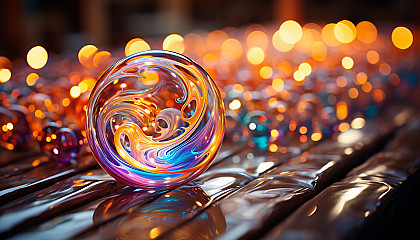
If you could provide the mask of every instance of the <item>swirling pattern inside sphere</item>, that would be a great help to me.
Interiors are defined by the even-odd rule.
[[[197,64],[185,56],[176,53],[165,51],[144,51],[126,57],[108,69],[100,78],[92,92],[88,104],[87,118],[88,139],[90,146],[100,165],[113,177],[129,185],[142,188],[172,188],[189,182],[207,169],[219,150],[223,138],[225,126],[225,116],[223,103],[219,91],[210,76]]]

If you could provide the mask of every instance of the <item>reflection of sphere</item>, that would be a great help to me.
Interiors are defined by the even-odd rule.
[[[152,203],[135,210],[123,218],[119,223],[116,231],[117,239],[138,239],[141,235],[143,239],[153,239],[158,237],[164,233],[173,226],[181,222],[195,213],[202,206],[206,205],[210,199],[202,189],[198,187],[193,188],[177,189],[166,195],[169,197],[161,197]]]
[[[206,211],[195,217],[195,219],[187,224],[186,224],[181,227],[176,229],[169,237],[173,239],[195,239],[200,240],[213,239],[220,235],[226,231],[227,225],[225,217],[220,205],[216,205],[207,209]]]
[[[59,128],[56,122],[50,122],[43,128],[40,134],[40,138],[39,142],[42,152],[48,156],[53,158],[62,162],[67,162],[71,160],[71,159],[75,159],[83,144],[83,137],[78,129],[63,128]]]
[[[171,188],[182,184],[191,180],[203,172],[209,165],[217,153],[224,135],[225,119],[223,103],[217,88],[210,76],[198,65],[186,57],[176,53],[161,51],[146,51],[129,56],[107,70],[97,83],[91,94],[87,109],[87,129],[90,146],[99,163],[110,175],[123,182],[133,186],[147,188]]]

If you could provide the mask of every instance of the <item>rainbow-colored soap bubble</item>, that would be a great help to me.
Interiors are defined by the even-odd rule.
[[[223,102],[217,87],[209,75],[197,64],[183,55],[166,51],[143,51],[129,56],[116,63],[101,76],[92,92],[88,103],[87,114],[87,136],[93,153],[102,167],[114,178],[132,186],[143,188],[172,188],[189,182],[208,168],[220,148],[225,129],[225,116]]]

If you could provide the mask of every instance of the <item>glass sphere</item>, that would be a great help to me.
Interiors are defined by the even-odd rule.
[[[225,128],[225,116],[223,102],[217,87],[209,75],[197,64],[183,55],[166,51],[144,51],[126,57],[108,69],[99,79],[91,94],[87,109],[87,137],[93,153],[102,167],[113,177],[127,184],[142,188],[172,188],[190,181],[206,170],[216,155],[221,145]]]
[[[27,110],[25,107],[17,105],[12,105],[7,108],[0,107],[0,128],[1,126],[0,135],[0,146],[5,148],[9,150],[23,150],[28,148],[30,139],[31,139],[29,125],[26,118]]]
[[[54,146],[53,142],[57,137],[56,133],[57,133],[60,128],[56,122],[50,122],[43,127],[41,132],[40,133],[40,137],[39,144],[41,151],[45,154],[50,157],[54,157],[53,150]]]
[[[60,128],[56,133],[56,138],[52,142],[52,153],[54,158],[62,162],[67,162],[71,160],[76,158],[83,144],[83,137],[80,132],[76,132],[75,130],[68,128]]]

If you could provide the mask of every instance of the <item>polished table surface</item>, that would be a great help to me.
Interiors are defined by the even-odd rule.
[[[279,148],[278,152],[259,151],[240,143],[225,143],[213,164],[206,172],[192,182],[172,190],[161,191],[136,189],[118,182],[102,170],[88,151],[76,161],[66,164],[51,161],[36,150],[23,152],[1,152],[0,166],[0,238],[13,239],[257,239],[344,239],[403,237],[415,232],[419,208],[416,202],[419,198],[420,176],[418,169],[420,165],[420,116],[415,110],[408,108],[390,111],[375,119],[368,119],[362,129],[351,129],[332,138],[319,142],[300,143],[291,141],[289,145]]]

